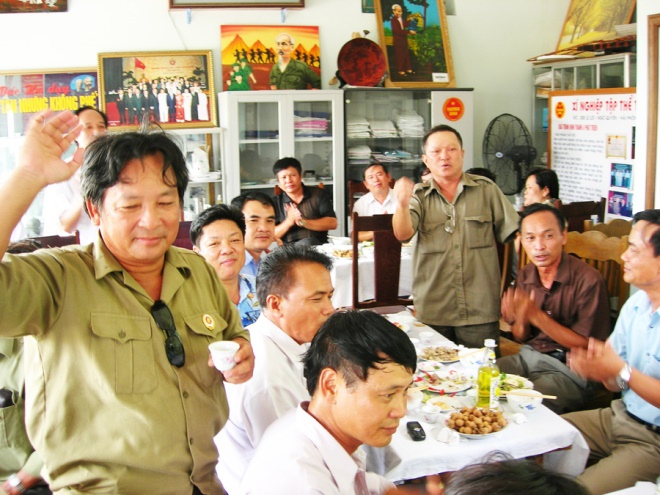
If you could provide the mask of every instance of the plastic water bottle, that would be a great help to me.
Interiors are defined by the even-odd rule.
[[[494,339],[486,339],[484,343],[485,349],[482,364],[478,369],[477,384],[478,389],[477,396],[477,407],[484,408],[497,409],[499,405],[499,399],[497,393],[497,389],[499,388],[500,372],[499,368],[496,363],[495,354],[495,350],[496,344]]]

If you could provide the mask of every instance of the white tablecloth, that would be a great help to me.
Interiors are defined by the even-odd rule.
[[[352,258],[333,258],[334,266],[331,272],[331,277],[335,292],[333,298],[333,303],[336,308],[352,306]],[[360,300],[362,301],[374,298],[374,262],[373,255],[368,255],[362,254],[359,259],[359,290]],[[401,256],[401,265],[399,283],[399,295],[404,296],[411,295],[413,278],[412,269],[412,256],[406,253]]]
[[[457,470],[467,465],[478,462],[491,452],[497,450],[505,452],[515,458],[520,458],[543,454],[545,467],[566,474],[574,476],[582,472],[586,463],[589,451],[587,444],[577,429],[543,405],[527,414],[528,422],[521,424],[515,424],[511,421],[502,432],[492,436],[476,440],[463,439],[457,444],[451,445],[437,441],[433,430],[443,428],[442,418],[435,424],[426,423],[418,413],[413,413],[401,420],[399,428],[390,445],[401,459],[401,463],[387,472],[384,476],[393,481],[418,478],[426,475]],[[419,421],[428,436],[424,441],[414,442],[406,432],[406,423],[411,420]],[[409,336],[419,338],[419,332],[431,329],[424,326],[411,325]],[[435,334],[431,345],[442,345],[450,342],[439,334]],[[470,373],[459,362],[447,367]],[[505,402],[500,405],[505,413],[510,412]],[[572,447],[566,450],[559,450],[567,447]]]

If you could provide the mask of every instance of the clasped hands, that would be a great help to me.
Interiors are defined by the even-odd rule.
[[[288,221],[301,227],[301,222],[303,219],[302,213],[301,213],[296,204],[292,203],[285,204],[286,217]]]

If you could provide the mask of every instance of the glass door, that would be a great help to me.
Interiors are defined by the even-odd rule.
[[[281,144],[280,105],[277,101],[255,102],[238,102],[239,152],[240,184],[241,192],[250,189],[267,189],[270,194],[276,182],[272,173],[272,166],[280,157]]]

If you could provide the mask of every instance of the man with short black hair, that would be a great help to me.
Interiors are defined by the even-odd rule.
[[[402,242],[407,242],[417,233],[414,261],[413,296],[418,319],[454,342],[471,347],[482,347],[485,339],[492,338],[499,342],[500,292],[501,278],[496,241],[503,243],[509,240],[517,230],[518,214],[497,185],[487,178],[463,173],[464,149],[460,133],[452,127],[442,124],[430,129],[424,137],[422,159],[431,171],[432,180],[416,185],[406,177],[397,180],[394,189],[398,204],[392,221],[395,236]]]
[[[250,275],[256,278],[262,259],[269,251],[273,245],[277,245],[277,240],[275,236],[275,206],[271,197],[260,191],[248,191],[238,196],[232,200],[231,204],[243,212],[245,218],[246,228],[245,240],[246,258],[244,266],[241,270],[241,274]]]
[[[333,209],[332,196],[329,192],[322,188],[304,185],[302,181],[302,168],[300,162],[295,158],[288,157],[278,160],[273,167],[273,172],[278,180],[278,184],[282,192],[273,198],[276,210],[277,222],[274,234],[285,243],[295,242],[307,245],[318,245],[326,243],[328,239],[328,231],[337,228],[336,214]]]
[[[406,412],[407,391],[411,384],[417,361],[415,348],[405,333],[398,331],[385,317],[369,311],[342,311],[331,316],[316,334],[304,358],[304,372],[311,401],[304,402],[271,425],[259,445],[241,484],[240,494],[267,494],[275,495],[306,494],[378,494],[394,492],[394,484],[375,474],[366,472],[363,453],[358,448],[364,444],[375,447],[385,447],[389,444]]]
[[[502,372],[527,376],[534,384],[534,388],[545,394],[558,396],[556,400],[546,401],[546,406],[558,414],[584,409],[594,390],[594,385],[571,371],[566,364],[566,350],[577,347],[586,347],[589,337],[604,341],[610,333],[610,310],[607,289],[599,272],[579,259],[562,252],[566,241],[566,221],[563,215],[552,206],[537,203],[529,206],[520,214],[519,228],[522,244],[531,262],[521,269],[514,288],[509,288],[502,298],[502,315],[504,320],[511,325],[514,339],[525,344],[518,354],[507,356],[497,361]]]
[[[569,362],[573,371],[588,379],[602,382],[610,391],[621,392],[621,399],[614,400],[608,408],[573,413],[562,416],[580,430],[591,450],[590,459],[596,462],[586,469],[578,478],[593,495],[608,493],[634,486],[637,481],[655,481],[660,471],[660,334],[658,327],[660,316],[660,209],[642,211],[634,215],[628,248],[622,256],[624,263],[624,280],[640,289],[627,300],[621,311],[614,330],[606,343],[590,338],[587,348],[576,348],[571,350]]]
[[[35,336],[26,340],[27,432],[44,461],[43,475],[54,492],[221,495],[225,493],[214,472],[218,454],[212,439],[225,423],[228,412],[223,382],[241,383],[252,377],[253,359],[248,332],[242,329],[238,315],[212,267],[193,251],[171,247],[178,231],[184,194],[189,180],[185,159],[176,143],[163,132],[130,132],[102,136],[85,149],[81,186],[86,211],[101,231],[92,245],[40,250],[19,256],[7,254],[0,264],[0,336],[5,337]],[[80,130],[78,117],[70,112],[42,112],[30,124],[17,167],[0,189],[0,255],[4,255],[12,229],[44,186],[68,179],[80,165],[84,154],[78,149],[70,163],[60,159]],[[212,366],[208,344],[227,339],[239,344],[233,369],[221,373]]]
[[[301,358],[318,329],[334,311],[332,301],[333,289],[329,271],[333,265],[330,258],[310,247],[293,244],[280,247],[263,260],[257,281],[257,292],[262,313],[258,320],[248,327],[255,356],[255,370],[251,380],[243,384],[227,387],[230,415],[228,422],[217,437],[217,443],[220,454],[218,473],[225,489],[232,495],[238,493],[239,484],[259,442],[268,426],[309,397],[302,372]]]

